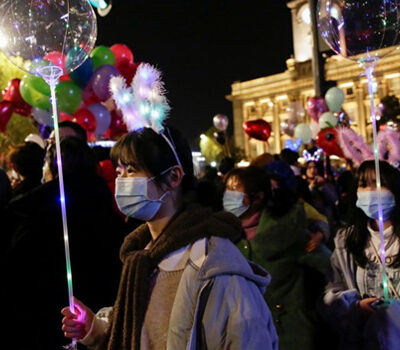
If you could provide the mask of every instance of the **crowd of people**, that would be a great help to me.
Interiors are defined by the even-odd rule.
[[[76,123],[64,122],[60,124],[61,147],[74,288],[74,309],[68,306],[67,284],[56,153],[54,135],[44,141],[34,134],[7,156],[8,173],[0,169],[1,266],[3,279],[1,289],[5,322],[3,332],[12,343],[12,349],[59,349],[71,339],[78,340],[79,346],[97,349],[256,349],[277,350],[360,349],[397,350],[400,345],[400,171],[385,161],[380,161],[382,190],[378,196],[374,162],[366,161],[358,168],[336,169],[312,152],[304,164],[299,164],[299,154],[287,148],[278,155],[262,154],[247,167],[236,167],[232,159],[225,158],[218,169],[207,166],[201,178],[194,177],[191,151],[183,135],[172,127],[164,135],[147,128],[128,133],[120,138],[112,149],[91,149],[87,143],[85,131]],[[381,266],[378,197],[382,205],[386,270]]]

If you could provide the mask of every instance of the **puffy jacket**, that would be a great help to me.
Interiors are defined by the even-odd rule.
[[[171,314],[167,342],[167,349],[171,350],[180,349],[196,350],[203,349],[255,349],[278,350],[278,340],[270,312],[263,298],[263,294],[270,280],[270,276],[258,266],[248,262],[230,240],[217,237],[212,238],[199,240],[190,247],[190,255],[179,284]],[[92,332],[82,341],[89,346],[95,344],[105,331],[108,322],[98,317],[94,322]]]

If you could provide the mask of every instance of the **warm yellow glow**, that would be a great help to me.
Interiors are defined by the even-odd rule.
[[[276,100],[281,101],[282,100],[286,100],[288,97],[286,94],[285,95],[281,95],[276,97]]]
[[[250,164],[250,162],[245,160],[241,160],[238,164],[237,162],[237,167],[248,167]]]
[[[385,75],[384,78],[387,79],[391,79],[400,77],[400,73],[393,73],[391,74]]]
[[[253,101],[248,101],[250,102],[245,102],[244,105],[245,107],[250,106],[256,105],[255,104],[255,102]]]
[[[345,82],[347,83],[340,84],[339,87],[342,88],[346,88],[351,87],[355,84],[352,82]]]
[[[200,137],[201,140],[204,140],[208,137],[204,134],[201,134]]]

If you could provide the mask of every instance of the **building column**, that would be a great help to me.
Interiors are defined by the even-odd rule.
[[[361,136],[366,140],[367,138],[367,133],[366,129],[367,123],[367,119],[366,112],[364,104],[364,93],[363,86],[360,82],[356,82],[355,85],[356,97],[358,112],[357,117],[358,131]]]
[[[243,122],[247,121],[248,119],[245,103],[241,103],[241,111],[242,111],[241,116],[241,120],[240,124],[239,121],[235,119],[235,136],[236,138],[241,140],[244,150],[246,159],[250,159],[250,151],[249,138],[247,134],[243,131]]]
[[[280,125],[279,108],[278,102],[277,104],[275,100],[276,99],[272,99],[273,107],[273,123],[274,141],[275,145],[274,146],[276,155],[280,153],[282,148],[281,145]]]
[[[244,121],[244,109],[242,101],[238,100],[233,100],[233,127],[234,143],[236,147],[245,148],[245,140],[243,134],[243,130],[242,125]]]

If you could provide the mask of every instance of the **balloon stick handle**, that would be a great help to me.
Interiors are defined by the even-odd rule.
[[[57,161],[58,177],[59,181],[60,199],[62,219],[64,242],[66,265],[69,302],[69,307],[74,314],[73,290],[72,277],[72,273],[70,257],[69,240],[67,220],[65,197],[65,193],[61,152],[58,119],[57,100],[55,90],[60,77],[63,73],[62,69],[56,66],[46,66],[39,68],[38,72],[47,83],[49,85],[51,93],[51,100],[54,125],[55,143],[56,147]],[[64,348],[71,350],[77,349],[77,344],[76,339],[73,339],[72,343]]]
[[[388,300],[388,287],[386,267],[386,257],[384,240],[383,233],[383,213],[382,209],[381,186],[381,177],[379,159],[379,153],[377,139],[377,130],[375,109],[374,92],[374,86],[373,75],[375,66],[374,64],[370,64],[365,66],[366,74],[368,81],[368,88],[370,100],[371,115],[373,136],[373,145],[375,166],[376,180],[376,185],[378,196],[378,222],[380,238],[380,255],[382,267],[382,285],[384,298]]]

